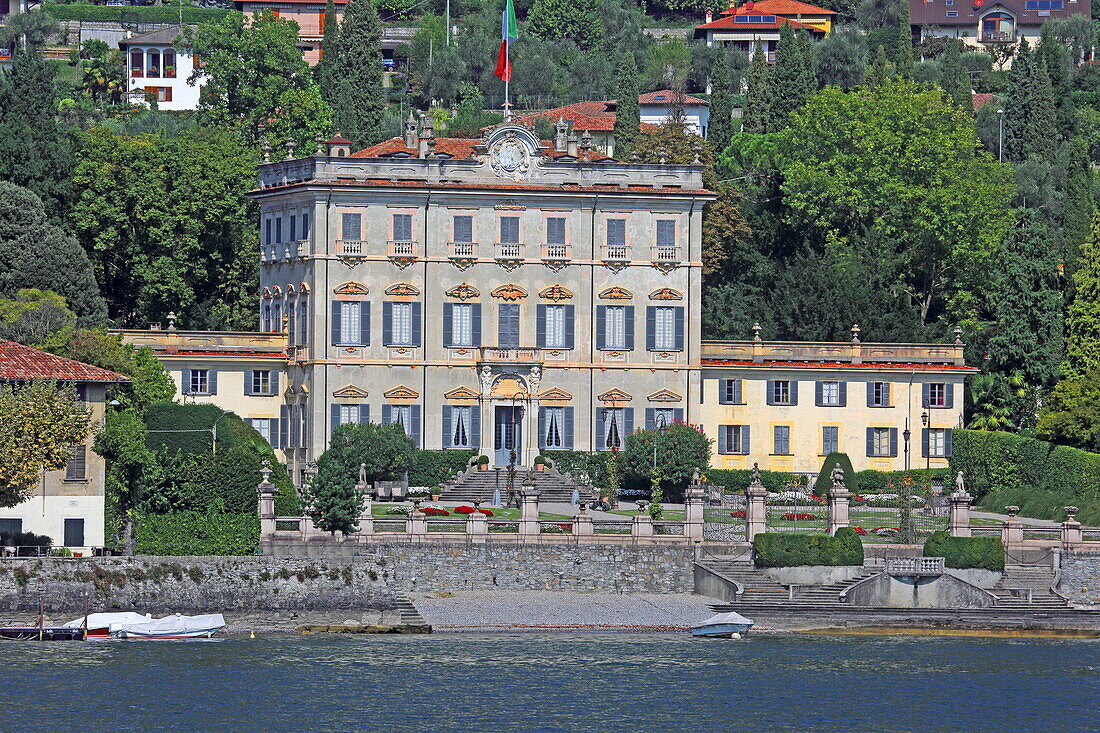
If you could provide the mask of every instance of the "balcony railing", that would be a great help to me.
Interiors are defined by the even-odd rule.
[[[417,256],[418,243],[413,241],[398,241],[392,240],[387,242],[387,256],[392,257],[400,257],[404,258]]]
[[[1016,41],[1016,35],[1014,32],[994,31],[981,31],[980,41],[984,43],[1011,43]]]
[[[542,259],[549,261],[565,261],[570,259],[571,255],[571,246],[566,244],[544,244],[542,248]]]
[[[704,341],[702,345],[702,355],[704,359],[744,360],[759,363],[772,361],[795,362],[882,363],[944,364],[964,366],[963,343],[933,344],[908,344],[861,342],[815,342],[739,341]]]
[[[601,248],[601,259],[604,261],[629,261],[630,257],[630,249],[628,245],[603,245]]]
[[[367,242],[360,240],[337,240],[337,254],[348,256],[364,256],[368,251]]]
[[[473,258],[477,256],[477,243],[473,242],[449,242],[449,257],[454,258]]]
[[[528,347],[480,347],[480,362],[499,362],[524,364],[541,363],[542,359],[541,349]]]
[[[496,243],[496,259],[509,260],[517,260],[523,258],[524,245],[517,243]]]
[[[651,258],[653,262],[662,263],[660,262],[668,263],[672,262],[677,263],[681,262],[680,247],[674,246],[658,246],[651,248]]]

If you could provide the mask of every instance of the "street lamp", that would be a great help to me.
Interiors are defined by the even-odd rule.
[[[520,408],[518,403],[526,400],[530,396],[525,391],[519,390],[511,396],[512,408],[510,418],[510,435],[506,436],[505,447],[509,449],[508,482],[508,502],[510,506],[515,495],[514,488],[517,453],[516,414]]]
[[[926,429],[929,424],[929,414],[927,411],[923,411],[921,415],[922,424]],[[930,450],[925,450],[926,456],[926,472],[930,467]]]
[[[232,412],[226,409],[214,422],[210,429],[212,438],[212,454],[216,455],[216,428],[221,419]]]
[[[910,447],[911,431],[909,425],[909,419],[907,415],[905,425],[905,427],[902,434],[904,442],[904,470],[908,471],[910,467]]]
[[[1003,162],[1003,135],[1004,109],[997,109],[998,119],[998,158],[999,162]]]

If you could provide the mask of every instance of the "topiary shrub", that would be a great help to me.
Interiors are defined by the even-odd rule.
[[[841,528],[835,536],[784,532],[769,532],[756,535],[753,541],[754,561],[756,567],[832,566],[862,566],[864,561],[863,547],[857,533],[852,528]]]
[[[455,474],[464,471],[467,467],[471,458],[475,455],[475,451],[453,450],[415,450],[412,456],[409,472],[408,482],[410,486],[436,486],[451,480]]]
[[[841,466],[844,471],[846,489],[851,492],[856,492],[856,476],[851,461],[846,453],[834,452],[826,456],[814,484],[814,494],[818,496],[825,496],[830,490],[832,486],[832,473],[837,465]]]
[[[999,536],[968,537],[954,537],[943,531],[939,531],[930,535],[923,548],[923,555],[927,557],[944,557],[946,567],[960,569],[974,568],[996,571],[1004,571],[1005,555],[1003,544]]]
[[[148,430],[147,445],[156,452],[173,454],[177,453],[192,454],[210,453],[212,449],[211,427],[216,425],[216,438],[218,450],[229,449],[241,444],[267,446],[267,442],[253,429],[234,413],[225,413],[223,409],[213,404],[179,404],[168,402],[159,402],[151,405],[145,410],[143,418]]]

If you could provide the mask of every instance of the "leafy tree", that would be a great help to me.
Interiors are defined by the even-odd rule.
[[[710,101],[710,121],[707,135],[713,146],[723,150],[735,131],[732,114],[733,108],[733,102],[731,88],[732,76],[727,59],[724,55],[715,66],[711,79],[712,89]]]
[[[13,13],[5,17],[4,25],[0,29],[0,47],[12,48],[16,54],[37,54],[49,38],[57,34],[60,28],[57,21],[39,7],[20,13]]]
[[[1064,373],[1068,379],[1081,379],[1088,373],[1100,370],[1100,218],[1093,223],[1092,236],[1082,249],[1080,266],[1073,275],[1074,295],[1067,311],[1065,328],[1066,338],[1066,362],[1064,366]]]
[[[970,77],[961,62],[961,49],[962,43],[956,39],[950,39],[943,54],[942,86],[945,93],[952,102],[963,109],[972,110]]]
[[[473,138],[479,136],[481,128],[503,122],[503,115],[484,111],[485,100],[480,90],[473,83],[465,82],[461,85],[460,92],[461,100],[457,108],[457,113],[449,124],[449,131],[453,136]]]
[[[195,54],[203,59],[202,67],[195,69],[189,81],[195,85],[202,81],[203,89],[198,110],[198,120],[211,129],[226,127],[235,130],[246,144],[256,144],[262,138],[268,138],[276,147],[292,137],[301,151],[307,148],[317,136],[330,130],[331,112],[322,97],[297,46],[299,28],[295,22],[280,17],[265,9],[252,17],[251,23],[246,23],[244,15],[232,12],[218,22],[187,29],[183,34]]]
[[[940,91],[919,88],[910,81],[894,80],[871,89],[848,93],[831,87],[817,93],[793,117],[778,146],[785,204],[791,208],[791,221],[811,221],[825,232],[829,248],[850,258],[870,258],[879,274],[900,294],[916,303],[921,324],[927,324],[943,306],[958,319],[975,308],[974,294],[987,274],[988,263],[1011,223],[1006,206],[1012,192],[1005,171],[985,152],[976,152],[977,140],[969,114],[945,102]]]
[[[764,133],[767,129],[773,116],[772,109],[772,90],[771,80],[772,72],[762,45],[758,44],[752,58],[750,69],[747,76],[747,89],[742,121],[742,131],[749,133]]]
[[[0,423],[0,507],[15,506],[28,498],[41,479],[41,472],[62,469],[72,456],[71,446],[81,444],[94,430],[88,411],[78,402],[74,387],[60,387],[51,381],[37,380],[25,384],[0,386],[0,413],[5,417]]]
[[[0,337],[37,348],[45,348],[51,335],[59,331],[70,331],[75,327],[76,317],[68,307],[64,298],[53,292],[34,289],[20,289],[12,300],[0,298]]]
[[[780,39],[777,47],[775,64],[771,79],[772,90],[770,107],[771,115],[767,128],[767,132],[776,132],[786,127],[791,113],[802,106],[816,84],[812,71],[812,59],[804,56],[802,47],[799,43],[790,24],[784,24],[780,30]]]
[[[625,53],[620,59],[616,85],[617,102],[616,109],[616,118],[613,131],[617,157],[621,160],[627,160],[639,132],[640,126],[639,88],[637,71],[633,57]]]
[[[866,87],[876,87],[883,84],[895,75],[895,66],[888,61],[884,47],[880,44],[876,50],[874,58],[871,64],[866,67],[863,82]]]
[[[328,89],[323,90],[326,100],[333,111],[333,121],[337,129],[359,146],[366,147],[384,139],[380,125],[385,103],[385,95],[382,85],[381,22],[371,0],[354,0],[347,5],[334,50],[329,60],[331,75]]]
[[[121,525],[121,540],[128,554],[132,553],[134,511],[140,507],[151,490],[165,481],[165,475],[155,453],[147,445],[147,428],[140,415],[134,409],[108,410],[103,430],[96,436],[94,450],[106,460],[105,488],[115,514]]]
[[[0,297],[12,297],[20,290],[28,288],[54,292],[63,297],[82,325],[100,324],[106,316],[106,306],[96,283],[91,262],[85,252],[72,236],[48,221],[46,209],[41,199],[30,189],[0,181]]]
[[[1086,372],[1079,377],[1060,381],[1050,396],[1044,412],[1040,415],[1037,428],[1040,437],[1057,443],[1100,453],[1100,371],[1094,369]]]
[[[535,0],[528,15],[528,30],[535,37],[556,41],[565,40],[573,41],[581,49],[586,51],[602,46],[604,39],[603,27],[594,7],[585,3],[577,3],[570,0]]]
[[[691,63],[691,54],[686,44],[680,38],[672,37],[666,37],[650,48],[647,60],[647,79],[646,83],[649,89],[673,88],[681,88],[687,78]]]
[[[914,71],[913,39],[908,0],[898,0],[898,27],[897,48],[894,58],[897,75],[904,79],[912,79]]]
[[[702,432],[684,423],[674,423],[663,431],[651,430],[634,431],[627,437],[622,454],[622,468],[625,480],[632,485],[648,485],[655,473],[653,467],[654,445],[656,440],[657,471],[664,498],[677,498],[687,486],[695,470],[705,472],[709,466],[712,441]]]
[[[867,53],[864,35],[852,26],[835,27],[833,32],[821,40],[814,44],[814,63],[819,87],[833,85],[848,90],[861,85],[867,61]]]
[[[110,48],[103,40],[91,39],[84,43],[78,55],[82,76],[82,86],[92,103],[98,105],[105,103],[115,105],[119,104],[126,89],[126,75],[125,60],[119,50]]]

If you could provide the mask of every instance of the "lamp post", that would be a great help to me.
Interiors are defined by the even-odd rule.
[[[655,518],[659,518],[662,512],[661,505],[662,494],[661,487],[661,474],[657,465],[657,454],[658,444],[667,429],[663,415],[658,413],[655,418],[655,424],[653,444],[653,464],[651,480],[651,515]]]
[[[216,455],[216,428],[221,419],[232,412],[226,409],[214,422],[210,429],[212,440],[212,454]]]
[[[922,425],[927,429],[929,422],[929,414],[927,411],[923,411],[921,415]],[[926,456],[926,472],[930,467],[930,450],[925,450]]]
[[[1002,108],[997,110],[998,118],[998,158],[999,162],[1003,162],[1003,133],[1004,109]]]
[[[519,403],[526,400],[529,395],[524,391],[518,390],[511,397],[512,408],[510,418],[510,434],[504,446],[509,448],[508,483],[508,504],[510,505],[515,497],[514,486],[517,454],[516,414],[519,407]]]
[[[910,469],[910,447],[911,431],[909,425],[909,419],[907,415],[905,425],[905,427],[902,434],[904,442],[904,470],[907,471]]]

